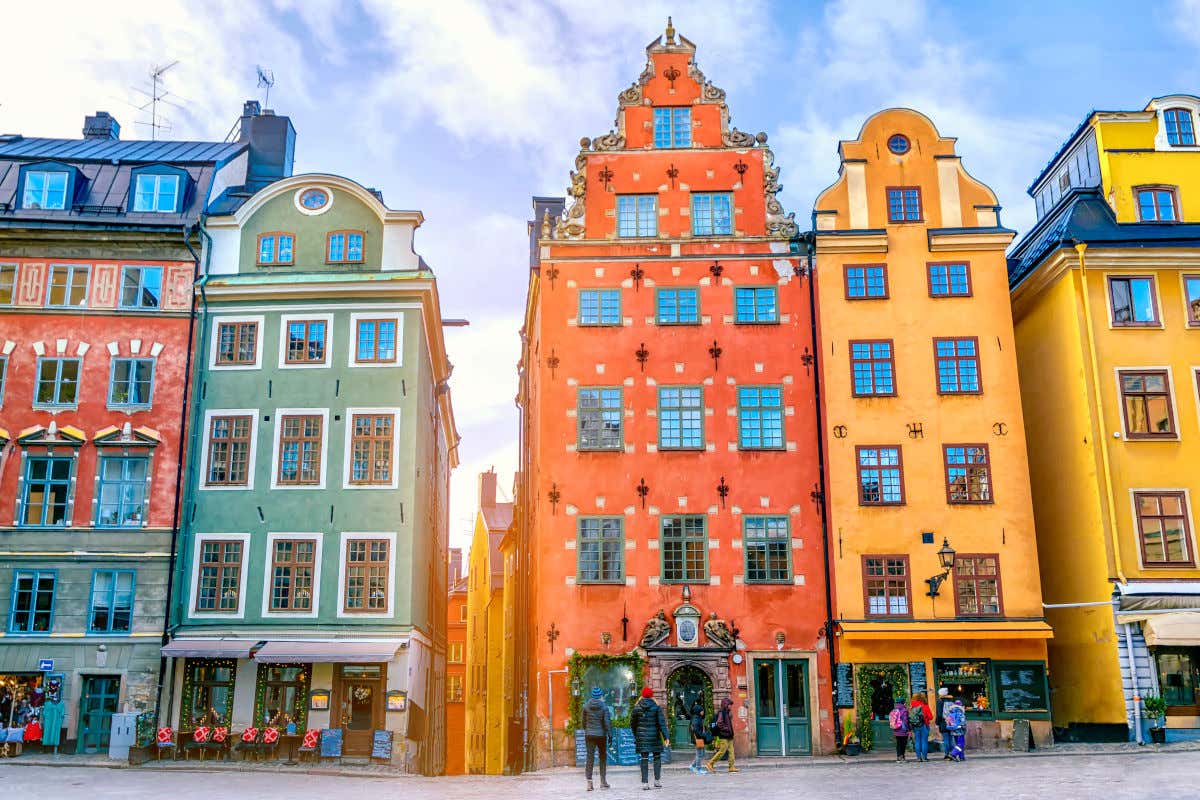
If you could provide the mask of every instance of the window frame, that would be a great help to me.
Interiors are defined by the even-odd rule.
[[[1148,224],[1176,224],[1182,222],[1182,210],[1180,204],[1179,187],[1175,185],[1161,184],[1145,184],[1132,187],[1134,205],[1137,211],[1137,222]],[[1153,193],[1153,205],[1155,216],[1152,220],[1145,218],[1142,213],[1143,207],[1141,195],[1144,191]],[[1166,193],[1170,198],[1172,219],[1161,219],[1158,193]]]
[[[261,369],[265,334],[265,315],[256,315],[244,316],[229,315],[213,317],[209,348],[209,368],[214,370],[254,370]],[[239,347],[240,335],[243,328],[253,328],[254,332],[253,361],[241,360]],[[234,327],[233,349],[234,361],[222,361],[221,338],[222,329],[229,326]]]
[[[127,213],[150,214],[182,214],[183,206],[191,186],[191,176],[187,170],[162,163],[138,166],[131,170],[128,188],[127,203]],[[155,208],[144,210],[136,209],[137,195],[137,186],[139,179],[144,176],[155,176],[159,181],[162,177],[173,176],[177,179],[175,201],[171,209],[159,210],[155,202]],[[156,191],[153,197],[158,198],[157,188],[159,182],[156,179]]]
[[[395,536],[390,534],[343,534],[341,544],[339,560],[340,564],[339,586],[341,599],[338,605],[338,616],[344,618],[354,618],[366,616],[392,616],[395,594],[393,562],[396,548]],[[366,543],[365,555],[369,558],[360,563],[365,565],[382,563],[387,571],[384,584],[386,590],[385,609],[369,609],[365,604],[370,598],[363,594],[364,605],[361,609],[348,606],[349,598],[348,588],[351,577],[350,545],[362,542]],[[383,542],[386,547],[383,562],[369,560],[372,553],[371,543]],[[371,576],[369,572],[364,574],[364,589],[369,595]]]
[[[787,446],[786,431],[786,398],[783,384],[760,384],[740,385],[736,386],[738,451],[785,451]],[[778,409],[779,415],[779,445],[773,445],[761,444],[756,446],[746,444],[744,433],[742,390],[755,390],[760,392],[758,406],[746,406],[747,409],[772,410]],[[779,406],[766,406],[761,403],[761,390],[777,390],[779,394]],[[758,427],[760,440],[766,441],[765,429],[760,415]]]
[[[958,298],[966,298],[973,297],[973,279],[970,261],[943,261],[941,262],[927,262],[926,272],[928,288],[928,297],[937,299]],[[965,269],[966,292],[953,292],[954,281],[950,269],[959,266]],[[943,293],[934,291],[934,270],[938,268],[946,268],[946,281],[947,291]]]
[[[934,371],[938,396],[983,395],[982,372],[979,337],[975,336],[952,336],[950,337],[934,337],[932,342],[934,361]],[[955,366],[955,381],[956,389],[944,389],[941,368],[942,362],[953,362]],[[974,363],[976,389],[963,389],[962,367],[963,362]],[[973,356],[959,355],[959,345],[963,342],[972,342],[975,351]],[[939,354],[937,346],[941,343],[953,343],[955,355],[949,356]]]
[[[732,191],[718,192],[693,192],[690,196],[690,209],[691,233],[693,237],[703,237],[703,238],[734,235],[735,227],[734,223],[735,209]],[[698,229],[697,223],[698,217],[696,201],[701,198],[706,198],[709,205],[707,213],[709,223],[709,231],[703,231]],[[718,230],[717,200],[724,199],[728,204],[728,230]]]
[[[36,409],[74,409],[78,407],[79,401],[79,386],[83,371],[83,358],[79,356],[70,357],[63,355],[39,356],[36,363],[37,370],[34,382],[34,393],[32,407]],[[38,398],[42,381],[42,365],[50,361],[57,362],[56,373],[54,381],[54,400],[50,402],[40,402]],[[74,361],[77,365],[76,377],[74,384],[74,397],[69,401],[63,402],[61,398],[62,390],[62,375],[64,363]]]
[[[916,185],[896,185],[885,187],[885,207],[888,224],[920,224],[926,221],[924,215],[923,193],[921,187]],[[916,191],[916,199],[917,217],[913,219],[906,218],[908,206],[904,199],[906,191]],[[900,192],[902,217],[898,219],[892,216],[892,192]]]
[[[115,356],[110,359],[109,387],[107,397],[107,407],[111,409],[123,409],[144,410],[152,408],[157,359],[152,357],[132,356]],[[119,402],[114,399],[114,392],[117,387],[116,379],[117,365],[124,362],[129,362],[131,368],[126,380],[125,390],[128,396],[130,386],[136,383],[134,365],[148,363],[150,372],[148,383],[147,398],[145,402]]]
[[[654,105],[651,120],[651,138],[654,149],[689,149],[693,147],[691,106]],[[669,144],[659,145],[659,114],[660,110],[666,112],[665,117],[667,121],[666,132],[666,137]],[[686,143],[680,143],[680,130],[677,130],[677,123],[676,116],[679,111],[686,112],[685,128],[683,130],[686,134]]]
[[[659,206],[657,193],[630,193],[626,194],[616,194],[614,202],[616,239],[643,239],[656,238],[659,234]],[[642,198],[648,198],[652,201],[651,217],[654,223],[652,232],[642,232],[641,219],[642,210],[639,206]],[[633,202],[633,233],[622,233],[622,213],[621,206],[623,201]]]
[[[343,485],[344,489],[395,489],[398,485],[399,429],[401,414],[399,408],[362,408],[352,407],[345,409],[346,429],[345,471]],[[376,418],[385,416],[391,417],[391,433],[388,443],[387,451],[390,467],[390,477],[387,481],[375,480],[354,480],[355,457],[354,448],[355,442],[365,438],[356,436],[355,423],[357,417],[367,417]],[[367,439],[375,444],[371,451],[372,455],[377,454],[377,447],[383,438],[373,434]],[[374,431],[374,421],[371,429]]]
[[[277,408],[274,416],[272,477],[270,488],[284,490],[305,490],[324,489],[326,485],[329,432],[329,410],[324,408]],[[304,445],[315,442],[317,450],[312,462],[317,472],[312,480],[301,480]],[[283,478],[285,446],[296,443],[296,479]],[[284,436],[285,422],[294,419],[300,419],[300,433],[296,436]],[[307,425],[314,419],[319,421],[319,429],[315,437],[307,433]]]
[[[152,479],[151,466],[151,457],[147,455],[112,454],[100,453],[96,463],[95,496],[95,517],[94,526],[99,529],[112,530],[135,530],[145,527],[148,523],[148,510],[150,495],[146,484]],[[141,461],[145,466],[145,476],[141,482],[141,518],[134,523],[121,522],[126,505],[122,488],[128,485],[136,485],[136,482],[124,478],[124,462]],[[105,478],[105,466],[108,461],[122,462],[122,477],[114,482]],[[118,500],[115,504],[103,502],[103,489],[110,485],[117,485],[119,494]],[[118,521],[115,525],[104,522],[104,510],[115,505]]]
[[[909,554],[862,554],[860,563],[862,580],[864,607],[864,619],[910,619],[914,618],[912,575]],[[901,561],[904,567],[903,586],[905,593],[906,612],[902,614],[889,612],[877,613],[871,611],[871,580],[882,580],[884,592],[885,605],[890,608],[888,589],[890,584],[897,583],[892,575],[886,574],[889,567],[888,561]],[[870,560],[879,560],[883,562],[884,575],[880,576],[873,576],[868,571]]]
[[[847,301],[859,301],[882,300],[890,299],[890,282],[886,263],[864,263],[860,264],[843,264],[843,280],[844,296]],[[863,269],[863,294],[852,294],[850,271],[856,269]],[[871,278],[869,270],[880,269],[882,273],[883,287],[883,294],[871,294]]]
[[[1187,327],[1192,328],[1200,328],[1200,274],[1194,273],[1183,273],[1181,276],[1181,289],[1184,302],[1186,323]],[[1188,287],[1189,281],[1195,281],[1197,289],[1196,306],[1194,309],[1188,302]]]
[[[196,534],[193,558],[192,593],[189,609],[191,617],[240,618],[244,615],[248,564],[250,560],[250,537],[246,534]],[[214,591],[214,608],[202,608],[202,572],[207,567],[212,568],[216,568]],[[236,601],[233,608],[221,609],[224,581],[229,575],[236,577]],[[204,548],[207,543],[218,544],[218,560],[212,561],[205,560]],[[225,560],[226,553],[234,544],[238,545],[239,558],[236,562]],[[228,574],[227,569],[234,569]]]
[[[178,174],[154,171],[145,171],[131,175],[131,193],[133,197],[133,201],[130,206],[130,213],[178,213],[183,187],[183,182]],[[143,179],[153,180],[153,187],[149,194],[152,200],[150,208],[137,208],[138,198],[146,193],[140,190]],[[172,179],[174,183],[174,188],[170,196],[173,201],[169,209],[160,208],[159,200],[168,196],[161,186],[165,179]]]
[[[63,309],[76,309],[87,308],[89,302],[91,270],[91,264],[65,263],[52,263],[47,266],[46,287],[44,302],[44,308]],[[60,303],[52,302],[55,275],[60,270],[64,270],[67,275],[64,302]],[[83,276],[82,296],[77,304],[70,302],[72,294],[75,289],[75,278],[80,272]]]
[[[1178,440],[1180,436],[1176,412],[1171,369],[1167,367],[1152,368],[1148,367],[1119,367],[1115,369],[1117,384],[1117,391],[1120,402],[1123,438],[1133,441]],[[1143,402],[1152,397],[1166,397],[1167,417],[1171,428],[1165,432],[1136,432],[1131,429],[1129,416],[1128,397],[1141,397]],[[1165,388],[1163,392],[1138,391],[1126,392],[1124,377],[1133,375],[1148,376],[1159,376],[1163,378]],[[1149,424],[1149,415],[1147,411],[1146,419]]]
[[[203,448],[201,452],[201,479],[198,486],[199,490],[234,491],[245,491],[254,489],[258,428],[258,409],[206,409],[204,421]],[[214,463],[212,459],[213,429],[215,422],[221,419],[233,421],[241,419],[248,420],[249,429],[245,437],[229,437],[224,440],[231,444],[241,442],[246,443],[245,480],[241,482],[235,482],[228,480],[217,482],[211,480],[212,470]],[[227,473],[231,472],[233,450],[231,446],[224,461]]]
[[[89,593],[89,599],[85,630],[89,634],[96,634],[112,636],[127,636],[132,634],[136,615],[136,570],[128,569],[93,569]],[[108,592],[108,625],[102,629],[94,627],[97,593],[96,583],[99,576],[106,573],[112,575],[112,584]],[[122,631],[113,629],[113,624],[116,617],[117,599],[121,593],[118,587],[118,579],[124,575],[128,575],[130,580],[128,592],[129,600],[129,628]]]
[[[655,324],[661,326],[682,326],[701,325],[702,317],[699,289],[695,287],[679,286],[669,286],[655,288]],[[683,305],[680,300],[680,293],[689,292],[695,296],[695,319],[684,320],[680,312]],[[675,293],[674,306],[676,320],[664,319],[662,298],[665,293]]]
[[[1154,671],[1158,681],[1158,685],[1162,688],[1164,672],[1160,659],[1165,656],[1172,656],[1176,657],[1185,656],[1194,664],[1200,659],[1200,648],[1193,646],[1156,646],[1151,656]],[[1167,714],[1171,716],[1193,716],[1200,715],[1200,685],[1194,685],[1193,690],[1193,704],[1179,704],[1169,703],[1167,707]],[[1164,690],[1163,695],[1165,700],[1166,693]]]
[[[788,514],[745,514],[742,519],[743,580],[745,584],[760,585],[791,585],[794,581],[791,520]],[[779,543],[779,539],[769,536],[769,522],[783,520],[784,532],[782,546],[786,573],[785,577],[771,577],[770,557],[771,553],[770,544]],[[752,577],[750,559],[751,549],[761,545],[764,549],[767,577]],[[750,524],[756,521],[762,521],[767,524],[764,528],[765,535],[751,535]]]
[[[0,409],[4,408],[3,407],[6,390],[7,374],[7,370],[9,359],[6,355],[0,354]]]
[[[1170,569],[1179,570],[1194,569],[1197,564],[1193,525],[1189,492],[1185,489],[1164,489],[1144,488],[1130,490],[1132,509],[1134,533],[1137,539],[1139,560],[1142,567],[1152,569]],[[1156,497],[1161,512],[1148,518],[1161,519],[1175,516],[1161,513],[1162,497],[1174,497],[1180,500],[1183,529],[1182,543],[1185,549],[1185,561],[1162,561],[1150,559],[1147,551],[1142,526],[1143,517],[1140,511],[1139,500],[1143,497]],[[1165,556],[1166,550],[1165,536],[1162,546]]]
[[[705,413],[704,386],[700,384],[658,385],[656,391],[657,446],[659,450],[673,452],[692,452],[706,450],[705,429]],[[674,412],[679,412],[679,445],[664,445],[663,427],[664,409]],[[684,445],[686,427],[682,413],[698,411],[699,435],[699,443],[694,445]],[[681,392],[679,405],[673,408],[666,408],[663,403],[662,391],[677,391]],[[699,392],[699,400],[696,406],[683,406],[683,390],[694,390]]]
[[[369,314],[351,314],[351,325],[353,332],[353,339],[349,348],[350,352],[349,367],[392,367],[400,365],[402,339],[401,316],[380,316],[369,312]],[[393,324],[392,339],[392,358],[380,358],[379,353],[380,331],[385,323]],[[374,356],[366,359],[360,357],[361,330],[364,325],[374,326],[373,344]]]
[[[623,327],[623,297],[620,288],[604,287],[600,288],[580,288],[577,292],[577,326],[590,328],[597,327]],[[594,323],[584,316],[584,295],[595,292],[597,314]],[[616,320],[611,322],[605,321],[605,299],[607,295],[611,301],[611,295],[616,295],[617,303]]]
[[[293,266],[295,262],[295,247],[296,237],[294,233],[287,231],[271,231],[257,234],[255,256],[257,266]],[[290,259],[284,260],[280,258],[280,241],[282,237],[291,237]],[[266,261],[262,260],[262,242],[268,238],[272,240],[272,260]]]
[[[10,307],[16,305],[18,277],[20,272],[20,264],[15,262],[0,262],[0,289],[9,296],[7,301],[0,300],[0,307]],[[4,282],[4,275],[11,274],[11,280],[5,287]]]
[[[995,503],[995,488],[993,463],[990,456],[989,444],[975,442],[973,443],[947,443],[942,445],[943,463],[943,474],[946,492],[946,501],[948,505],[991,505]],[[982,466],[987,488],[987,497],[983,499],[970,499],[971,475]],[[951,468],[964,470],[968,499],[955,499],[953,495],[953,483],[951,477]],[[964,459],[970,459],[972,448],[982,448],[985,460],[981,463],[968,460],[961,463],[950,463],[950,449],[964,449]]]
[[[319,592],[322,536],[317,534],[276,533],[268,537],[265,564],[265,582],[263,604],[263,617],[315,617],[319,611]],[[282,568],[292,570],[288,575],[288,606],[276,607],[276,588],[277,570]],[[296,570],[309,569],[307,589],[309,605],[308,609],[296,607],[297,592],[304,588],[297,586]],[[311,560],[306,562],[296,559],[296,544],[311,545]],[[292,547],[289,560],[279,561],[277,557],[280,543],[290,543]]]
[[[22,463],[20,490],[17,500],[18,504],[17,520],[14,527],[22,529],[69,529],[73,526],[74,505],[78,460],[78,453],[72,447],[70,456],[54,455],[49,453],[25,454]],[[66,492],[64,514],[62,521],[55,523],[47,523],[47,509],[54,507],[54,503],[47,504],[43,498],[39,522],[29,522],[30,491],[34,481],[30,475],[34,461],[48,461],[46,477],[39,482],[43,488],[57,485],[65,486]],[[53,464],[56,460],[69,462],[67,478],[59,479],[53,478]]]
[[[8,635],[25,636],[49,636],[53,633],[59,585],[57,568],[44,569],[40,568],[14,569],[9,600],[9,611],[6,629]],[[32,575],[32,583],[28,624],[26,628],[20,629],[16,627],[18,583],[22,575]],[[42,591],[40,584],[43,575],[49,576],[51,581],[49,615],[45,630],[35,630],[37,614],[37,597]]]
[[[968,553],[956,555],[955,566],[952,571],[953,589],[956,617],[973,619],[980,618],[1004,618],[1004,604],[1002,578],[999,553]],[[976,601],[979,605],[978,585],[981,579],[978,574],[970,576],[962,576],[959,571],[960,560],[971,559],[987,559],[994,559],[997,606],[997,613],[980,613],[968,614],[963,612],[960,600],[959,587],[961,583],[970,583],[976,585]],[[991,579],[986,576],[982,580]]]
[[[849,377],[852,397],[859,398],[884,397],[896,397],[898,392],[897,383],[894,339],[869,339],[867,340],[848,340],[847,347],[850,369]],[[889,364],[891,388],[891,392],[859,392],[856,377],[856,366],[862,364],[870,364],[871,386],[873,390],[879,382],[875,365],[884,363]],[[885,359],[879,359],[874,357],[874,346],[885,344],[889,347],[889,356]],[[868,359],[856,358],[855,351],[855,345],[868,347]]]
[[[166,273],[165,269],[162,265],[146,264],[129,264],[121,266],[120,279],[120,286],[118,294],[118,309],[126,311],[157,311],[163,309],[164,292]],[[146,292],[146,283],[145,278],[147,269],[157,271],[158,277],[158,290],[157,303],[153,305],[144,305],[139,302],[132,305],[125,303],[126,278],[130,270],[139,270],[137,289],[138,296],[141,297]]]
[[[577,517],[575,535],[576,571],[575,578],[577,585],[625,585],[626,571],[625,546],[625,520],[623,516],[613,515],[582,515]],[[604,578],[606,562],[604,558],[604,544],[617,542],[617,576],[610,579]],[[585,577],[583,559],[585,544],[597,546],[596,566],[598,578]],[[594,539],[585,539],[583,528],[586,522],[597,522],[598,537]],[[617,526],[617,534],[606,534],[604,522],[615,522]]]
[[[856,472],[857,499],[859,507],[893,507],[906,505],[903,447],[898,444],[882,444],[878,445],[855,445],[854,457]],[[863,469],[876,469],[881,473],[879,479],[879,501],[868,501],[864,499]],[[877,464],[863,464],[861,453],[865,450],[881,451],[886,450],[896,450],[896,465],[882,464],[882,458],[877,459],[881,462]],[[882,473],[885,469],[889,471],[895,469],[898,477],[899,499],[893,501],[885,499],[884,482]]]
[[[576,452],[625,452],[624,398],[623,387],[619,385],[613,386],[606,385],[602,386],[578,386],[576,394]],[[586,409],[587,414],[598,414],[601,427],[605,410],[603,403],[605,391],[617,391],[617,417],[619,421],[618,443],[607,447],[600,444],[584,445],[584,430],[585,410],[582,404],[582,392],[598,392],[596,409]],[[602,426],[597,433],[597,442],[602,441]]]
[[[780,308],[778,285],[746,285],[734,287],[734,325],[780,325],[783,317]],[[741,319],[740,310],[737,296],[742,292],[753,292],[753,319]],[[773,319],[759,319],[759,301],[758,297],[760,292],[770,292],[773,299]]]
[[[1134,274],[1118,274],[1110,273],[1105,276],[1106,281],[1107,299],[1111,328],[1161,328],[1163,324],[1159,302],[1156,275],[1144,273]],[[1145,321],[1132,320],[1128,321],[1118,321],[1113,286],[1117,282],[1130,282],[1137,280],[1149,280],[1151,305],[1154,313],[1153,319]],[[1130,296],[1131,310],[1133,307],[1133,293],[1130,289]]]
[[[1197,147],[1195,119],[1190,108],[1174,106],[1163,110],[1163,125],[1168,147]],[[1191,138],[1191,142],[1183,141],[1184,127],[1177,116],[1182,114],[1187,121],[1187,132]],[[1177,115],[1174,121],[1176,129],[1176,136],[1181,141],[1171,142],[1171,130],[1172,120],[1167,117],[1171,114]]]
[[[709,554],[709,526],[706,514],[670,514],[659,517],[660,584],[706,584],[711,582],[711,568]],[[681,552],[682,576],[677,578],[668,577],[666,559],[668,538],[666,528],[668,521],[675,520],[700,520],[702,524],[700,537],[688,532],[685,524],[681,522],[681,535],[676,539],[683,545]],[[703,577],[695,578],[687,569],[687,542],[699,542],[703,558]]]
[[[79,178],[79,171],[72,166],[52,161],[44,161],[22,165],[19,170],[17,191],[14,195],[14,201],[19,200],[19,208],[23,210],[52,211],[64,211],[72,209],[75,203],[75,196]],[[62,206],[48,207],[43,203],[31,205],[27,202],[28,182],[29,176],[34,174],[53,175],[62,174],[65,180]],[[49,192],[43,187],[43,198]]]
[[[364,264],[366,260],[366,231],[355,229],[330,230],[326,233],[325,254],[325,264],[351,265]],[[350,254],[350,237],[356,235],[361,237],[361,250],[359,259],[351,259]],[[343,236],[342,243],[342,257],[336,259],[332,257],[332,245],[334,236]]]
[[[334,346],[332,314],[318,314],[302,315],[282,315],[280,321],[280,334],[278,368],[283,369],[313,369],[328,368],[331,364],[331,353]],[[292,354],[290,330],[293,325],[304,325],[304,358],[293,360]],[[320,340],[322,344],[320,359],[307,359],[310,344],[313,340],[313,327],[319,325],[323,328]]]

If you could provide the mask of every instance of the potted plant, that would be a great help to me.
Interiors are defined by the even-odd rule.
[[[1164,720],[1167,708],[1166,702],[1161,696],[1151,695],[1142,698],[1142,703],[1147,717],[1152,720],[1154,724],[1150,731],[1151,741],[1156,744],[1164,744],[1166,730]]]
[[[857,756],[862,752],[862,748],[855,730],[854,724],[854,720],[849,714],[843,718],[843,724],[842,747],[844,754],[848,756]]]

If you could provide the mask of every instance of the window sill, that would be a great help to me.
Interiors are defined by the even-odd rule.
[[[988,500],[948,500],[947,504],[951,506],[987,506],[994,505],[994,499],[990,499]]]
[[[1178,433],[1164,434],[1144,434],[1124,432],[1122,437],[1125,441],[1132,442],[1180,442],[1181,438]]]
[[[786,452],[786,448],[781,446],[775,447],[755,447],[740,445],[739,443],[738,450],[740,452]]]
[[[576,586],[611,586],[624,587],[626,584],[624,578],[617,580],[585,580],[576,577]]]
[[[78,404],[64,404],[60,405],[56,404],[38,404],[36,403],[32,405],[33,410],[41,410],[53,413],[64,411],[78,410]]]
[[[619,447],[607,447],[603,448],[597,447],[591,447],[577,446],[577,453],[616,453],[620,454],[625,452],[623,444]]]
[[[740,320],[734,319],[734,325],[761,326],[780,325],[781,323],[779,319],[771,320]]]
[[[869,296],[863,295],[865,296],[845,296],[845,300],[848,302],[873,301],[890,300],[890,295],[873,295]]]
[[[107,410],[112,411],[126,413],[132,413],[152,410],[152,404],[114,404],[110,403],[105,405]]]
[[[745,578],[744,585],[751,586],[794,586],[792,578],[785,579],[763,580]]]
[[[710,578],[701,579],[695,579],[691,580],[687,579],[670,579],[660,578],[659,585],[708,585],[710,582]]]
[[[700,326],[701,324],[699,320],[689,321],[668,321],[656,320],[655,325],[663,327],[677,327]]]
[[[117,310],[122,311],[145,312],[156,311],[161,310],[161,306],[130,306],[118,305]]]
[[[666,446],[659,444],[658,449],[659,452],[680,453],[701,453],[706,452],[706,448],[702,445],[692,446]]]
[[[1165,325],[1159,320],[1154,322],[1124,323],[1114,322],[1110,323],[1110,328],[1116,330],[1124,329],[1133,330],[1161,330],[1165,329]]]
[[[888,393],[852,393],[852,397],[856,399],[887,398],[894,398],[898,396],[896,392],[892,392]]]
[[[48,631],[31,632],[27,631],[18,631],[8,630],[5,635],[7,637],[49,637],[52,632]]]
[[[136,531],[143,530],[145,526],[143,522],[139,522],[131,525],[105,525],[97,523],[92,526],[94,531]]]

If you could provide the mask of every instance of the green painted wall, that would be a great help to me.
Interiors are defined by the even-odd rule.
[[[239,263],[241,273],[277,273],[325,271],[378,271],[382,260],[382,222],[360,199],[342,189],[332,189],[332,206],[323,214],[305,215],[297,211],[294,201],[295,191],[290,191],[273,198],[256,211],[242,228]],[[347,229],[365,231],[363,264],[335,266],[326,264],[326,236],[328,232]],[[293,266],[257,267],[257,252],[258,236],[264,232],[292,232],[295,236]],[[309,185],[321,185],[318,180]]]

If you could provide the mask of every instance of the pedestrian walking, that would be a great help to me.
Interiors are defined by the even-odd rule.
[[[894,735],[896,746],[896,759],[898,763],[906,760],[906,753],[909,735],[909,725],[908,712],[902,699],[896,699],[893,710],[889,713],[889,725]]]
[[[708,744],[712,738],[712,734],[705,722],[704,708],[701,701],[697,700],[692,706],[690,718],[691,731],[694,741],[696,751],[695,758],[689,768],[693,772],[699,774],[707,774],[709,770],[705,769],[704,760]]]
[[[721,702],[720,707],[712,724],[712,730],[715,740],[715,751],[708,761],[707,766],[710,771],[716,772],[716,763],[724,758],[728,759],[728,773],[735,773],[739,771],[735,764],[735,757],[733,745],[733,734],[732,700],[726,696]]]
[[[929,727],[934,716],[926,701],[926,695],[922,693],[916,693],[912,697],[908,711],[910,729],[913,741],[914,749],[918,762],[928,762]]]
[[[960,762],[965,760],[966,711],[961,699],[956,699],[946,715],[946,722],[947,728],[953,740],[953,746],[950,752],[951,759]]]
[[[582,710],[582,725],[585,734],[586,754],[585,774],[587,782],[587,791],[593,791],[593,775],[595,759],[599,759],[600,789],[608,789],[609,785],[606,780],[607,756],[607,744],[612,734],[611,713],[603,699],[603,690],[598,686],[592,688],[590,697]]]
[[[654,788],[662,788],[661,781],[662,749],[669,741],[669,731],[664,710],[653,700],[653,690],[646,686],[642,691],[642,698],[635,706],[631,714],[630,723],[639,757],[643,791],[651,788],[648,780],[649,760],[653,758]]]
[[[940,746],[943,753],[943,760],[951,760],[950,752],[952,748],[951,737],[946,724],[946,713],[954,704],[954,698],[949,689],[941,686],[938,690],[938,696],[936,712],[936,722],[940,735]]]

